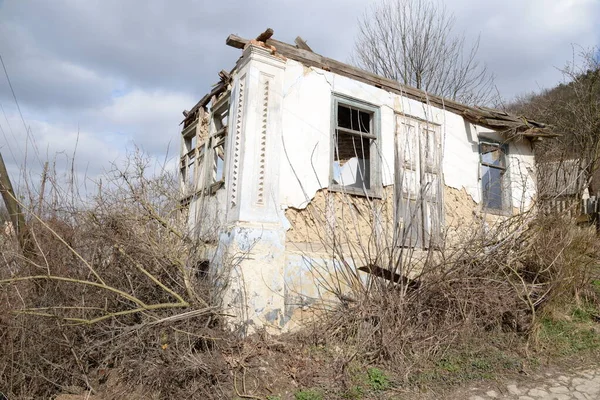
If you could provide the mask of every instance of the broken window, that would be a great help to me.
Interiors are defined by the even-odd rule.
[[[209,138],[210,142],[209,147],[212,153],[210,169],[211,168],[209,183],[210,192],[213,193],[218,189],[223,186],[224,182],[225,173],[224,169],[225,165],[225,144],[228,131],[229,109],[229,93],[225,93],[214,105],[212,109],[212,130]]]
[[[508,177],[506,160],[507,146],[496,142],[486,140],[482,140],[479,144],[481,168],[481,177],[482,191],[483,207],[488,210],[505,212],[510,211],[510,183]]]
[[[225,169],[225,142],[227,137],[230,93],[226,92],[219,99],[214,99],[209,119],[204,108],[199,108],[185,121],[182,133],[183,141],[180,165],[181,187],[183,202],[189,201],[192,197],[200,193],[212,194],[224,185]]]
[[[203,146],[199,138],[200,121],[205,110],[197,110],[195,118],[191,121],[187,121],[182,132],[183,141],[182,148],[182,155],[180,161],[181,190],[184,198],[195,194],[198,189],[198,183],[199,179],[202,175],[203,159]]]
[[[354,101],[335,98],[334,105],[334,119],[331,188],[355,194],[365,194],[374,195],[378,182],[378,159],[376,145],[377,145],[378,123],[377,119],[378,111],[375,107]]]

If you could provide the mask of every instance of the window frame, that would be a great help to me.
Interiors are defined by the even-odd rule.
[[[180,180],[181,204],[186,205],[194,198],[200,195],[214,195],[220,188],[224,187],[226,176],[227,140],[230,122],[231,91],[227,90],[217,100],[213,100],[213,104],[210,109],[210,113],[205,109],[198,111],[198,117],[182,129],[182,141],[180,161]],[[218,150],[219,146],[222,150],[223,157],[222,170],[220,179],[216,180]],[[205,113],[209,113],[208,120],[208,133],[204,136],[200,136],[200,129]],[[223,125],[223,119],[227,116],[227,123]],[[190,185],[190,178],[193,182]]]
[[[196,119],[182,130],[182,154],[180,158],[180,183],[182,198],[182,202],[192,197],[200,190],[199,187],[198,173],[204,160],[204,144],[199,135],[199,130],[202,116],[200,111]]]
[[[231,105],[231,92],[227,91],[211,108],[210,131],[207,141],[207,146],[210,153],[210,159],[207,171],[207,180],[204,185],[210,196],[225,185],[227,149],[227,139],[229,135],[229,127],[231,123],[230,107]],[[221,147],[223,154],[222,161],[222,167],[220,179],[216,179],[217,175],[218,165],[217,160],[219,147]],[[225,125],[222,121],[227,116],[227,122]],[[218,116],[218,125],[216,118]]]
[[[381,188],[382,184],[381,177],[381,158],[379,144],[381,140],[380,117],[380,107],[374,104],[366,102],[333,92],[331,106],[330,150],[329,165],[330,169],[329,174],[329,183],[328,187],[330,191],[340,192],[353,195],[377,198],[381,198]],[[338,183],[333,183],[334,175],[334,164],[336,151],[337,135],[337,130],[341,130],[344,134],[354,135],[358,137],[365,137],[373,141],[369,148],[369,189],[345,186]],[[371,114],[370,122],[371,126],[371,133],[362,133],[338,126],[338,105],[342,105]]]
[[[479,163],[479,175],[481,195],[481,206],[483,211],[491,214],[508,216],[512,214],[512,205],[511,184],[509,158],[509,146],[507,143],[484,137],[479,137],[478,147]],[[502,204],[500,208],[496,208],[488,206],[486,191],[484,187],[483,170],[484,167],[501,171],[501,196]],[[501,154],[500,166],[483,161],[482,145],[492,146],[496,147],[500,150]]]

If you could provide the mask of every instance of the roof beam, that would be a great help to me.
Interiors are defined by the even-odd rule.
[[[236,35],[232,34],[231,33],[226,40],[226,45],[239,49],[243,49],[248,42],[248,40],[247,39],[243,39]]]
[[[274,33],[273,29],[269,28],[267,28],[267,29],[256,37],[256,41],[265,42],[272,37],[273,33]]]
[[[420,101],[427,102],[444,107],[451,110],[462,111],[466,106],[460,104],[450,100],[440,98],[436,96],[430,95],[420,90],[401,84],[397,81],[382,77],[360,69],[317,54],[274,39],[269,39],[266,43],[275,47],[278,53],[307,65],[319,68],[355,79],[386,90],[405,95],[409,97]],[[242,49],[250,41],[233,34],[226,39],[226,44],[234,48]]]
[[[531,128],[536,128],[536,131],[546,137],[553,137],[560,136],[550,130],[547,125],[521,117],[515,116],[502,111],[481,107],[468,106],[403,84],[397,81],[383,77],[320,55],[304,48],[297,47],[274,39],[269,39],[264,43],[274,47],[278,53],[286,57],[297,61],[305,65],[315,67],[365,83],[439,108],[447,110],[462,116],[470,122],[495,130],[513,130],[518,133],[528,131],[527,137],[531,137]],[[226,45],[240,49],[244,48],[249,41],[231,33],[226,41]]]

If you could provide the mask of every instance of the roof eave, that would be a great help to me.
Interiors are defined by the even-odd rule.
[[[441,108],[462,116],[468,121],[481,126],[498,131],[509,131],[529,139],[542,138],[550,138],[560,136],[552,130],[551,126],[519,116],[512,115],[505,112],[484,107],[476,107],[465,105],[443,97],[430,94],[422,90],[405,85],[397,81],[386,78],[358,68],[320,55],[312,51],[301,38],[297,38],[295,46],[272,38],[273,31],[268,29],[254,40],[245,39],[233,34],[227,38],[226,44],[235,48],[242,49],[250,43],[266,37],[265,44],[274,47],[277,52],[287,58],[297,61],[304,65],[317,68],[351,78],[388,91],[428,104]]]

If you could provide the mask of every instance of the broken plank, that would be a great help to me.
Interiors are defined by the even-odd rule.
[[[221,70],[218,74],[222,81],[227,82],[228,82],[231,80],[231,76],[230,73],[224,70]]]
[[[243,49],[248,42],[248,40],[239,37],[239,36],[232,34],[230,34],[226,40],[226,45],[236,48],[241,49]]]
[[[190,111],[187,115],[191,115],[197,110],[201,107],[204,107],[209,103],[213,96],[217,96],[223,92],[227,88],[227,84],[224,82],[219,82],[211,91],[211,92],[202,97]]]
[[[298,48],[308,51],[313,51],[308,45],[304,39],[303,39],[299,36],[297,36],[295,40],[295,44],[296,44]]]
[[[256,37],[256,40],[261,42],[265,42],[272,37],[273,33],[274,33],[273,29],[269,28],[267,28],[267,29]]]

